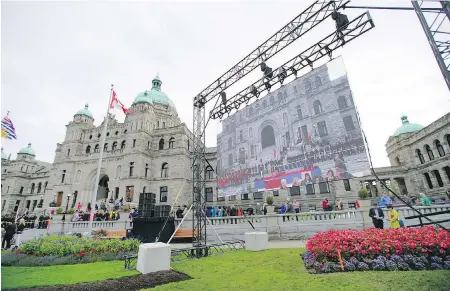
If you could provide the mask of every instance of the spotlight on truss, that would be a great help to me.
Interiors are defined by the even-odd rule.
[[[221,93],[220,91],[220,95],[222,100],[222,104],[225,105],[226,105],[227,101],[226,94],[223,90]]]
[[[280,73],[278,75],[279,80],[281,84],[282,86],[284,81],[284,80],[287,76],[286,70],[282,67],[280,69]]]
[[[264,62],[262,64],[261,62],[260,68],[261,66],[261,70],[264,74],[264,77],[268,79],[271,79],[273,77],[273,73],[272,68],[268,67]]]
[[[326,52],[328,55],[331,61],[332,59],[332,51],[327,44],[324,48],[325,48]]]
[[[203,107],[205,103],[205,99],[203,95],[199,95],[195,97],[194,102],[195,107],[201,108]]]
[[[297,70],[293,67],[292,66],[291,70],[295,77],[296,78],[297,78],[297,74],[298,74]]]
[[[345,44],[345,40],[343,37],[344,35],[342,31],[346,29],[348,26],[349,22],[348,17],[344,14],[334,11],[331,15],[333,20],[335,21],[337,33],[338,38],[341,39],[343,45]]]
[[[258,98],[260,94],[257,89],[254,85],[251,85],[250,89],[250,93],[257,98]],[[247,101],[248,103],[249,98]]]
[[[311,68],[312,69],[314,69],[313,64],[313,62],[308,58],[304,59],[306,60],[308,64]]]
[[[272,86],[271,85],[269,82],[266,82],[264,83],[266,88],[269,93],[270,91]]]

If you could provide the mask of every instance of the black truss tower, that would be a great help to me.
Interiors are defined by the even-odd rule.
[[[245,95],[240,93],[225,102],[228,107],[224,108],[218,105],[220,99],[219,94],[238,81],[256,68],[319,24],[350,2],[349,0],[337,1],[327,1],[321,0],[315,2],[257,48],[197,95],[193,101],[193,214],[193,247],[190,255],[200,258],[208,255],[206,232],[207,219],[204,211],[206,206],[204,170],[206,162],[205,151],[205,130],[210,118],[221,118],[224,112],[229,112],[232,108],[237,109],[242,102],[248,102],[248,91]],[[305,65],[305,61],[310,67],[316,61],[327,55],[331,57],[331,52],[374,27],[369,13],[365,13],[325,38],[282,66],[289,66],[300,71]],[[205,105],[215,98],[214,109],[208,114],[208,118],[206,122]],[[274,77],[269,80],[272,84],[277,83],[276,79],[280,73],[285,77],[295,73],[292,71],[288,72],[274,72]]]

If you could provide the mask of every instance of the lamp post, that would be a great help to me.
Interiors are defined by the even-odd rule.
[[[56,194],[53,195],[54,197],[53,201],[49,204],[49,207],[56,207]]]
[[[114,203],[113,194],[113,190],[110,191],[110,196],[109,203],[112,204]]]
[[[40,208],[42,208],[43,204],[43,195],[40,195],[40,199],[39,203],[37,207]]]
[[[70,192],[67,196],[67,202],[65,211],[67,214],[68,210],[69,202],[71,196]]]

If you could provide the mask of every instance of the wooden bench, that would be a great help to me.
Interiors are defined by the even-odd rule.
[[[127,231],[125,230],[107,230],[106,232],[106,236],[100,238],[104,239],[121,238],[123,238],[127,236]]]
[[[174,237],[175,238],[192,238],[193,236],[193,230],[191,229],[178,229],[175,234]]]

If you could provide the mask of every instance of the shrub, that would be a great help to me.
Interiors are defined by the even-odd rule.
[[[63,214],[63,209],[64,208],[60,207],[58,209],[57,207],[56,213],[59,214]]]
[[[398,267],[396,263],[395,262],[391,260],[387,260],[386,265],[387,269],[390,271],[398,271]]]
[[[266,203],[269,205],[273,205],[274,201],[274,200],[273,196],[267,196],[266,199]]]
[[[68,214],[74,214],[75,212],[74,208],[70,208],[68,211]]]
[[[123,205],[123,211],[125,212],[129,212],[130,210],[130,206],[129,205],[125,205],[124,207]]]
[[[406,271],[410,270],[410,268],[408,264],[404,262],[399,262],[398,264],[397,262],[398,269],[401,271]]]
[[[364,189],[360,189],[358,192],[358,196],[360,199],[364,199],[368,198],[369,195],[368,190],[363,188]]]
[[[359,262],[357,266],[358,270],[362,271],[366,271],[370,270],[370,269],[369,265],[363,262]]]

